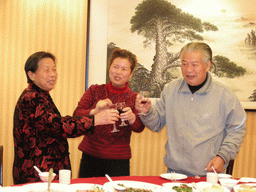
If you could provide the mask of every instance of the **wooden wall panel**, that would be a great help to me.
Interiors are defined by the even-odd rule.
[[[12,185],[13,140],[12,130],[13,128],[13,114],[15,105],[21,93],[27,86],[26,78],[24,70],[24,65],[27,58],[33,53],[39,51],[47,51],[51,52],[56,56],[57,60],[58,81],[54,89],[50,92],[56,105],[63,116],[72,114],[85,89],[86,44],[87,22],[87,1],[82,0],[0,0],[0,19],[1,23],[0,32],[0,61],[1,65],[0,80],[0,121],[0,143],[4,148],[4,173],[3,182],[5,186]],[[69,139],[72,165],[72,176],[77,178],[78,164],[81,154],[77,147],[80,142],[81,138]]]
[[[233,176],[234,178],[247,177],[252,177],[256,178],[256,112],[254,111],[247,111],[247,115],[246,128],[247,126],[245,137],[239,152],[235,160],[234,165]]]
[[[132,157],[130,162],[131,168],[130,173],[131,171],[131,175],[143,176],[144,175],[160,175],[161,173],[165,173],[167,169],[164,163],[163,159],[165,155],[165,144],[167,139],[166,135],[166,131],[165,127],[160,133],[150,131],[149,129],[145,128],[145,130],[141,133],[132,133],[131,147],[132,149]]]
[[[142,133],[132,133],[132,139],[131,143],[132,153],[132,157],[130,162],[131,166],[131,175],[136,175],[140,176],[147,175],[159,175],[162,173],[166,172],[167,169],[165,165],[163,160],[165,153],[165,149],[164,147],[167,139],[166,136],[166,129],[164,129],[159,133],[153,132],[146,128],[145,129]]]

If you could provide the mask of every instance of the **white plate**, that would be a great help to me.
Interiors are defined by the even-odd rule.
[[[187,178],[187,175],[176,173],[164,173],[166,174],[162,174],[159,176],[165,179],[172,180],[182,180]]]
[[[235,190],[233,191],[238,192],[239,189],[244,189],[246,188],[242,188],[241,185],[237,185],[232,188]],[[256,186],[255,182],[254,184],[250,183],[252,184],[244,184],[247,185]],[[254,189],[256,189],[255,187]]]
[[[118,181],[114,181],[114,183],[118,184],[122,184],[126,187],[138,188],[147,190],[151,190],[155,192],[160,192],[162,190],[162,186],[154,184],[143,182],[135,181],[119,180]],[[110,182],[108,182],[103,185],[103,186],[106,192],[113,192],[115,191],[113,187],[113,184]]]
[[[46,191],[48,188],[48,183],[32,183],[30,184],[26,184],[22,186],[22,190],[29,191],[37,192]],[[50,189],[55,190],[57,191],[55,192],[67,192],[71,191],[70,188],[70,186],[66,184],[55,183],[51,183]]]

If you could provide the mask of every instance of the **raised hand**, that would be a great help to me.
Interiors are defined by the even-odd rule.
[[[94,116],[94,126],[103,125],[111,124],[115,124],[118,120],[119,118],[119,114],[117,110],[111,109],[107,109],[105,110],[104,110],[98,113]]]

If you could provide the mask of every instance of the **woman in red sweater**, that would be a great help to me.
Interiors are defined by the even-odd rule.
[[[137,63],[137,59],[135,55],[129,51],[118,48],[117,47],[113,52],[109,64],[109,74],[110,82],[107,84],[97,85],[91,85],[82,97],[73,115],[75,116],[88,115],[94,115],[109,108],[111,104],[114,104],[120,102],[126,102],[126,107],[122,110],[125,112],[120,114],[120,119],[116,122],[116,126],[119,131],[117,132],[112,132],[114,124],[96,126],[93,134],[85,135],[79,146],[79,148],[83,153],[80,165],[79,177],[101,177],[108,173],[111,176],[130,176],[130,160],[131,156],[130,139],[132,131],[137,132],[143,131],[144,127],[135,108],[135,101],[137,93],[131,90],[128,86],[133,74]],[[121,119],[126,122],[127,126],[120,126],[121,123]]]

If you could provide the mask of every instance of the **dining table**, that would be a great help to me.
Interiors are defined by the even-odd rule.
[[[124,181],[122,180],[132,181],[136,181],[145,182],[158,185],[161,185],[168,182],[173,182],[178,183],[176,182],[187,183],[198,182],[202,181],[206,181],[206,177],[194,178],[196,177],[187,177],[186,179],[180,180],[171,180],[165,179],[159,176],[119,176],[117,177],[111,177],[113,181],[117,181],[119,180]],[[82,183],[90,183],[102,185],[110,181],[105,177],[92,177],[90,178],[81,178],[71,179],[71,184]]]
[[[155,186],[160,186],[156,188],[159,189],[163,184],[172,182],[175,183],[188,183],[206,181],[206,177],[194,178],[196,177],[189,177],[182,179],[167,179],[160,176],[111,176],[111,179],[115,182],[119,183],[119,180],[121,184],[125,183],[130,182],[133,184],[141,186],[142,185],[150,187]],[[91,177],[89,178],[75,178],[70,180],[70,185],[67,186],[65,190],[68,191],[74,191],[68,189],[69,186],[73,186],[77,187],[76,184],[79,184],[83,186],[93,185],[98,186],[103,186],[107,187],[103,184],[110,184],[110,183],[107,177]],[[17,185],[10,186],[12,189],[7,190],[6,192],[9,192],[9,190],[13,190],[15,189],[16,191],[25,192],[30,191],[27,189],[34,189],[41,188],[41,186],[45,187],[46,183],[42,182],[37,182],[35,183],[28,183]],[[57,187],[58,188],[63,187],[59,180],[56,179],[52,181],[52,183],[53,187]],[[151,189],[154,191],[158,191],[159,190],[155,190]],[[27,188],[23,188],[26,187],[27,185]],[[0,190],[1,192],[1,187]],[[105,190],[108,191],[110,190]]]
[[[164,176],[166,174],[162,174],[158,176],[111,176],[111,179],[117,184],[122,184],[126,183],[125,185],[129,183],[133,185],[137,185],[138,184],[139,186],[143,185],[145,186],[152,187],[152,185],[156,187],[155,189],[159,189],[159,187],[162,189],[166,189],[171,186],[173,185],[178,186],[176,185],[181,185],[181,183],[185,183],[189,184],[196,183],[198,184],[193,184],[202,189],[202,188],[198,185],[203,184],[204,187],[205,185],[210,183],[206,182],[206,177],[187,177],[186,175],[180,174],[186,177],[178,179],[169,178],[170,175]],[[70,180],[70,185],[67,185],[73,189],[72,187],[77,187],[76,183],[84,188],[84,186],[93,185],[103,186],[107,189],[108,189],[110,183],[107,177],[91,177],[89,178],[75,178]],[[20,185],[16,185],[10,186],[13,189],[15,188],[21,192],[27,192],[26,188],[22,187],[25,186],[37,188],[41,186],[45,187],[45,183],[41,182],[36,182],[38,183],[32,183],[32,185],[29,183],[24,184]],[[254,185],[256,184],[256,178],[244,178],[246,180],[242,181],[241,179],[243,178],[235,180],[239,180],[239,181],[238,185],[242,183],[240,181],[248,183],[249,182],[255,182]],[[51,182],[54,183],[56,188],[59,188],[62,184],[59,183],[59,180],[56,180],[56,179]],[[228,190],[228,189],[223,191],[227,192],[231,192],[236,191],[232,189]],[[66,184],[64,187],[66,191],[70,191],[71,190],[67,190]],[[10,191],[6,189],[6,192]],[[112,189],[110,190],[106,190],[107,191],[111,191]],[[0,187],[0,191],[2,192],[1,189]],[[128,186],[126,187],[130,187],[132,186]],[[199,191],[203,191],[201,190],[199,189]],[[164,188],[160,187],[163,186]],[[160,190],[155,190],[158,191]]]

